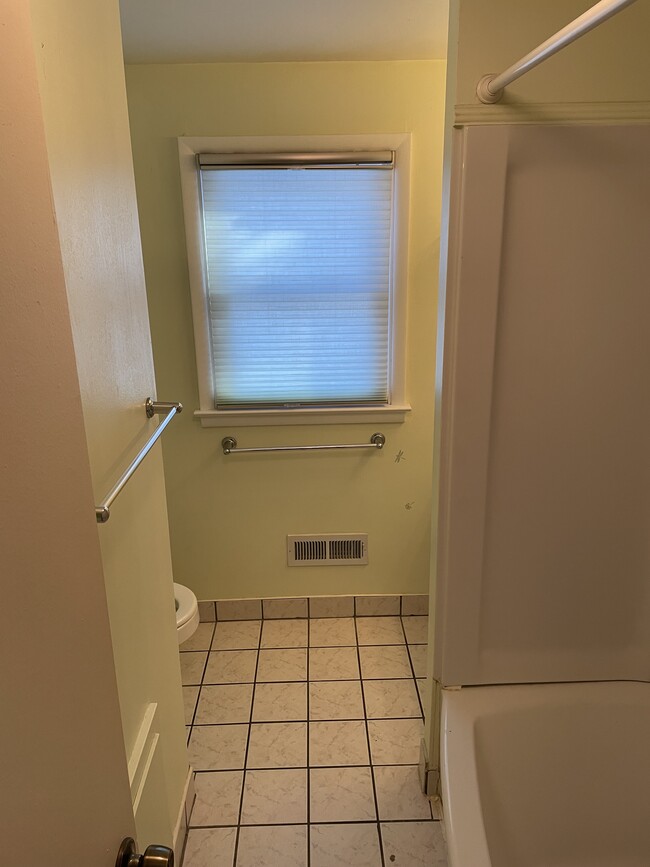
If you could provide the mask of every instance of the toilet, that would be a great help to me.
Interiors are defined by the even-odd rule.
[[[177,635],[179,645],[181,644],[193,635],[199,624],[199,615],[198,602],[194,593],[188,588],[181,584],[173,583],[174,591],[176,614]]]

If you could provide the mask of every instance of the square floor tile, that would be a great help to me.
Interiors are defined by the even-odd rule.
[[[400,596],[387,596],[377,595],[375,596],[357,596],[355,599],[355,611],[357,617],[399,615],[400,611]]]
[[[363,765],[369,764],[368,745],[365,720],[358,721],[324,722],[309,722],[309,762],[312,767]]]
[[[248,731],[248,725],[211,725],[207,726],[193,726],[188,747],[190,763],[195,770],[212,770],[243,769],[245,760]]]
[[[409,616],[402,619],[404,629],[406,634],[408,644],[428,644],[428,616]]]
[[[206,651],[210,649],[212,639],[214,631],[215,623],[199,623],[195,633],[179,646],[180,652],[191,651]]]
[[[357,647],[325,647],[323,648],[311,648],[309,652],[309,680],[314,681],[360,679]]]
[[[280,682],[303,681],[307,680],[307,648],[298,649],[260,649],[257,676],[257,682]]]
[[[357,824],[312,825],[310,830],[311,844],[311,867],[381,867],[382,863],[380,851],[377,825],[373,823]]]
[[[386,867],[446,867],[446,852],[439,823],[433,822],[430,801],[421,791],[417,766],[423,725],[416,689],[424,688],[425,680],[413,681],[413,669],[421,679],[426,671],[427,618],[423,613],[401,618],[394,614],[394,597],[363,597],[358,610],[367,615],[355,620],[347,615],[352,596],[324,600],[313,620],[300,619],[306,610],[304,600],[268,600],[263,603],[268,620],[206,623],[181,652],[186,720],[190,722],[196,706],[188,747],[191,762],[197,773],[197,795],[186,848],[185,867],[342,867],[382,867],[377,821],[381,822]],[[235,866],[233,859],[237,821],[242,822]],[[311,854],[308,858],[308,815],[311,822]],[[248,726],[253,700],[253,723]],[[384,601],[389,607],[374,611]],[[213,631],[211,654],[207,651]]]
[[[419,775],[417,766],[404,766],[395,765],[375,767],[373,772],[375,781],[380,820],[431,819],[432,815],[429,800],[421,791]]]
[[[309,599],[309,616],[312,618],[345,618],[354,616],[354,596],[333,596],[331,597],[313,597]]]
[[[210,652],[203,681],[206,684],[239,683],[253,683],[255,676],[257,650],[230,650]]]
[[[262,616],[261,600],[256,600],[225,600],[216,602],[217,621],[237,621],[260,620]]]
[[[283,721],[305,721],[307,717],[307,683],[261,683],[256,685],[252,720],[256,722]]]
[[[229,684],[225,685],[202,686],[195,718],[195,724],[240,723],[249,722],[253,688],[253,684]]]
[[[183,861],[185,867],[232,867],[237,830],[234,826],[229,828],[202,829],[202,828],[189,830]]]
[[[413,679],[403,679],[401,680],[363,680],[363,688],[368,719],[420,717],[421,711]]]
[[[412,672],[406,648],[406,645],[396,646],[372,647],[365,646],[359,648],[362,679],[412,678]]]
[[[199,601],[198,604],[200,622],[210,622],[214,623],[216,619],[216,610],[214,601]]]
[[[360,681],[335,681],[333,682],[315,682],[309,684],[309,719],[314,720],[364,719],[364,713]]]
[[[406,644],[400,617],[363,617],[357,619],[358,645],[395,645]]]
[[[308,635],[308,621],[304,619],[291,620],[286,618],[279,620],[265,620],[263,626],[261,644],[261,648],[283,648],[306,647]]]
[[[423,735],[423,722],[419,719],[408,719],[404,720],[388,719],[368,720],[368,732],[373,765],[408,764],[418,764],[420,753],[420,742]]]
[[[334,618],[312,619],[310,625],[309,643],[311,647],[342,646],[356,646],[357,641],[354,622],[354,618]]]
[[[317,768],[310,770],[310,818],[312,822],[323,823],[342,821],[370,821],[376,818],[372,781],[370,768]]]
[[[217,623],[212,644],[212,650],[258,649],[261,626],[261,621],[222,621]]]
[[[180,654],[181,682],[183,686],[192,685],[200,685],[208,653],[203,651],[201,652],[185,652]]]
[[[182,689],[184,706],[185,722],[187,724],[191,724],[196,706],[200,688],[199,686],[184,686]]]
[[[216,771],[215,772],[197,773],[195,779],[196,797],[190,819],[190,827],[213,825],[233,825],[237,823],[238,819],[243,777],[243,771]]]
[[[421,615],[427,615],[429,610],[429,594],[421,594],[419,595],[406,595],[402,597],[402,616]]]
[[[307,822],[307,771],[303,769],[284,769],[280,770],[246,770],[241,818],[241,825],[300,823]]]
[[[428,649],[427,645],[409,645],[409,651],[416,679],[417,678],[425,678],[427,673],[427,653]]]
[[[308,617],[308,601],[306,597],[300,598],[285,598],[267,599],[263,600],[263,613],[265,619],[287,619],[304,618]]]
[[[293,723],[275,722],[277,723],[253,723],[251,727],[247,759],[247,768],[254,769],[307,767],[307,724],[303,722]]]
[[[381,823],[381,831],[386,864],[393,863],[402,867],[447,867],[447,852],[440,822],[410,822],[408,823]]]
[[[240,831],[236,867],[306,867],[308,861],[307,852],[307,825],[294,825],[293,826],[259,827],[242,827]]]

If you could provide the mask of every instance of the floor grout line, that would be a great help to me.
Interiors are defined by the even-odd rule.
[[[413,681],[419,705],[422,712],[422,721],[424,724],[424,709],[417,683],[417,678],[415,673],[415,669],[412,656],[410,650],[410,648],[407,644],[407,652],[411,669],[413,673]],[[433,813],[431,800],[428,798],[428,803],[429,813],[433,820]],[[406,639],[406,629],[402,620],[402,629]]]
[[[363,721],[366,717],[349,717],[318,719],[312,719],[310,720],[305,717],[300,719],[268,719],[254,720],[252,724],[285,724],[290,723],[297,724],[309,722],[320,723],[356,722]],[[421,714],[412,716],[396,717],[367,717],[367,719],[372,722],[412,721],[421,719]],[[242,720],[238,722],[195,723],[193,727],[204,727],[231,726],[244,725],[248,724],[246,720]]]
[[[220,623],[214,622],[209,650],[184,652],[206,653],[200,684],[182,684],[188,687],[199,687],[189,729],[188,745],[195,728],[211,728],[247,725],[243,767],[195,770],[196,775],[241,772],[241,788],[236,824],[193,825],[188,822],[188,830],[217,829],[231,828],[236,832],[231,867],[237,867],[242,828],[306,827],[306,867],[311,867],[311,827],[321,825],[362,825],[376,827],[381,867],[387,867],[381,824],[420,824],[437,822],[428,806],[430,818],[384,819],[380,818],[375,768],[386,767],[418,768],[417,762],[375,762],[373,759],[369,723],[414,722],[424,720],[423,703],[418,688],[418,681],[402,615],[385,615],[391,617],[399,616],[404,642],[388,644],[360,644],[355,599],[355,617],[342,619],[353,619],[356,644],[311,646],[311,618],[293,618],[307,621],[307,637],[305,646],[263,647],[263,631],[265,620],[222,622],[257,622],[260,626],[256,648],[214,648]],[[305,726],[306,742],[306,764],[289,768],[283,767],[252,768],[248,766],[253,722],[255,695],[258,684],[268,685],[281,684],[305,684],[306,714],[304,719],[288,720],[255,720],[259,724],[274,725],[299,724]],[[248,771],[273,771],[302,770],[306,775],[306,822],[242,823],[243,807]],[[344,819],[313,823],[311,813],[311,771],[321,769],[339,770],[369,769],[376,818],[369,820],[350,820]],[[312,723],[338,723],[363,721],[368,753],[368,764],[353,764],[311,765],[310,730]],[[243,686],[252,687],[248,720],[196,724],[196,718],[204,687]],[[310,687],[312,683],[359,684],[363,717],[311,719]],[[382,682],[413,683],[420,711],[419,715],[393,717],[368,717],[365,690],[365,684]],[[252,681],[210,683],[205,680],[211,654],[217,652],[228,653],[255,650],[255,673]],[[354,678],[337,678],[317,680],[311,678],[311,655],[309,651],[313,649],[339,649],[345,647],[355,650],[359,676]],[[306,658],[306,676],[304,680],[259,680],[261,650],[304,650]],[[368,648],[393,647],[405,647],[409,663],[410,674],[403,677],[363,677],[361,667],[362,650]],[[272,618],[276,622],[281,622],[282,618]]]
[[[307,867],[311,865],[311,779],[310,756],[310,691],[309,687],[310,681],[310,654],[308,650],[307,655],[307,661],[306,714],[307,718],[306,727],[306,761],[307,765],[306,774],[306,797],[307,833]],[[310,622],[308,618],[307,625],[307,644],[310,645],[311,633]]]
[[[249,770],[274,772],[280,770],[303,770],[310,767],[315,770],[326,769],[335,769],[368,768],[372,764],[376,767],[410,767],[417,768],[419,764],[412,762],[390,763],[382,762],[361,764],[359,763],[339,765],[296,765],[288,767],[284,766],[278,767],[250,767]],[[213,774],[238,772],[245,770],[241,767],[233,767],[229,768],[207,769],[195,769],[195,774]],[[355,722],[363,722],[361,719]]]
[[[383,842],[381,832],[379,808],[371,745],[368,723],[365,693],[361,683],[361,693],[364,717],[364,722],[370,768],[370,772],[374,803],[376,820],[376,826],[380,856],[382,867],[385,867],[385,857],[383,847]],[[357,652],[360,676],[360,683],[362,679],[361,655],[359,649],[358,638],[357,620],[355,616],[354,625],[357,638]],[[355,601],[355,613],[356,611],[356,599]]]
[[[371,820],[332,820],[325,822],[313,822],[309,824],[317,826],[322,825],[358,825],[375,826],[379,824],[429,824],[434,825],[441,822],[437,819],[416,818],[418,819],[387,819],[379,820],[375,819]],[[241,826],[247,828],[268,827],[266,828],[285,827],[302,827],[307,825],[308,823],[304,822],[286,822],[270,823],[247,823]],[[212,825],[194,825],[190,826],[189,830],[202,830],[228,828],[235,828],[238,826],[231,824],[214,824]]]
[[[187,734],[186,746],[189,746],[192,734],[192,730],[198,709],[201,695],[203,677],[204,677],[209,658],[209,653],[208,651],[203,671],[201,682],[198,686],[198,691],[191,720],[189,725],[190,729],[188,735]],[[210,642],[211,644],[216,630],[216,621],[215,623],[212,632]],[[194,683],[187,686],[196,686]]]
[[[242,814],[246,783],[248,758],[253,720],[255,693],[260,651],[262,639],[262,625],[260,625],[254,678],[252,686],[251,699],[246,744],[243,763],[242,784],[239,807],[237,827],[233,857],[233,867],[236,867],[239,848]]]
[[[426,646],[428,642],[420,641],[405,641],[395,642],[379,642],[375,643],[371,642],[362,643],[358,645],[345,643],[343,644],[321,644],[277,645],[260,647],[259,650],[298,650],[302,649],[315,650],[334,649],[348,647],[348,648],[363,647],[395,647],[407,645],[418,646]],[[248,645],[241,647],[228,647],[222,648],[213,646],[209,648],[197,649],[179,649],[180,654],[191,653],[215,653],[219,652],[226,653],[258,649]]]
[[[420,708],[422,716],[422,720],[424,721],[424,709],[417,683],[418,678],[416,676],[413,660],[409,645],[407,642],[407,653],[412,674],[417,698]],[[405,640],[407,639],[406,630],[403,622],[401,619],[401,625]]]

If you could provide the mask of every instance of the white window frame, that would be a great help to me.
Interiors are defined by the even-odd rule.
[[[406,382],[407,270],[408,263],[410,156],[411,135],[403,134],[300,136],[178,137],[180,169],[197,366],[200,407],[194,413],[204,427],[304,424],[332,424],[369,422],[401,423],[410,409],[405,393]],[[232,154],[265,153],[379,151],[392,150],[395,154],[395,177],[393,207],[392,275],[390,369],[390,403],[380,406],[271,408],[263,409],[215,409],[208,318],[200,191],[196,156],[201,153],[228,153]]]

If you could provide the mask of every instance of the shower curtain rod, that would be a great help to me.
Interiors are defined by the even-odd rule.
[[[147,418],[151,418],[156,414],[165,416],[148,440],[101,503],[95,509],[97,523],[106,523],[110,517],[110,508],[113,502],[125,486],[175,415],[181,412],[183,408],[181,403],[171,402],[154,401],[148,397],[145,402],[145,411]]]
[[[602,0],[523,57],[500,74],[488,74],[482,77],[478,83],[476,92],[480,101],[486,104],[496,103],[502,98],[505,87],[577,39],[631,4],[636,0]]]

